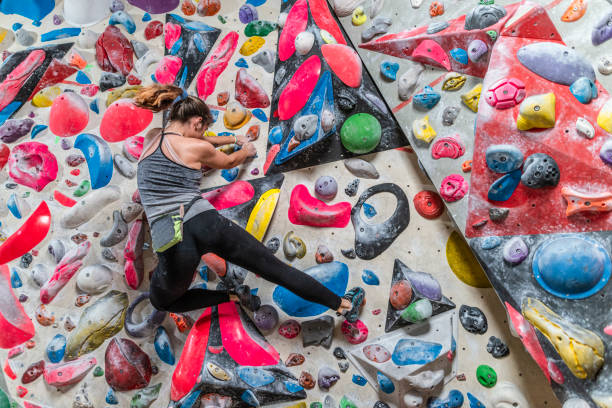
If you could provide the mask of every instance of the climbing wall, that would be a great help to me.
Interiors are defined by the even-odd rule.
[[[86,3],[94,21],[78,11],[78,0],[1,2],[2,17],[0,78],[2,91],[0,173],[5,191],[0,197],[0,280],[0,363],[0,407],[9,406],[7,398],[24,407],[154,406],[203,407],[310,404],[314,407],[385,406],[466,406],[478,400],[490,407],[519,400],[519,406],[560,406],[541,372],[510,331],[506,312],[421,168],[415,154],[389,112],[396,105],[388,100],[375,71],[366,69],[351,51],[360,40],[345,34],[325,2],[240,2],[139,0]],[[147,299],[149,275],[156,263],[136,192],[135,161],[142,150],[142,135],[161,124],[163,118],[135,108],[130,101],[136,87],[154,82],[179,84],[207,101],[217,118],[211,130],[217,134],[247,133],[257,146],[258,156],[235,169],[205,172],[201,191],[221,213],[264,242],[279,258],[309,273],[340,294],[357,284],[366,290],[367,304],[354,325],[209,253],[195,272],[194,285],[224,288],[244,282],[256,290],[264,305],[255,315],[230,304],[173,316],[154,310]],[[333,131],[301,140],[296,154],[277,166],[270,157],[273,145],[289,145],[297,117],[280,118],[278,100],[301,64],[316,55],[323,67],[311,95],[318,95],[332,117]],[[314,37],[311,49],[298,57],[297,50],[283,61],[278,38],[307,31]],[[321,134],[324,109],[303,95],[294,95],[286,101],[305,100],[296,113],[320,115],[315,127]],[[338,63],[338,55],[351,55],[350,67],[362,70],[360,85],[351,86]],[[306,16],[306,29],[292,23],[289,15],[296,5]],[[334,45],[334,40],[347,46],[326,55],[323,45]],[[66,21],[90,25],[80,30]],[[365,160],[338,160],[356,155]]]
[[[401,126],[410,132],[409,140],[453,218],[476,253],[523,341],[562,401],[578,398],[590,406],[610,406],[609,360],[610,311],[610,196],[612,177],[609,158],[610,140],[609,111],[610,61],[605,43],[611,36],[605,26],[612,11],[608,3],[562,2],[510,3],[411,2],[410,12],[398,12],[399,3],[388,1],[363,4],[363,11],[353,2],[335,2],[335,9],[348,14],[341,22],[353,41],[361,41],[359,52]],[[565,346],[570,343],[589,351],[579,357]],[[376,38],[363,38],[372,27],[379,27]],[[367,23],[359,25],[363,15],[367,15]]]

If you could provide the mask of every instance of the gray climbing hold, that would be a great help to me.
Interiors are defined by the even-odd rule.
[[[100,84],[99,82],[100,91],[104,92],[105,91],[112,88],[116,88],[121,86],[125,84],[126,79],[122,74],[116,73],[105,72],[101,75]]]
[[[125,9],[124,5],[121,0],[112,0],[110,6],[110,11],[113,13],[117,11],[122,11]]]
[[[5,143],[12,143],[18,140],[28,134],[32,128],[34,124],[33,120],[29,118],[25,118],[23,119],[10,119],[4,122],[0,128],[0,140]]]
[[[354,249],[352,248],[348,249],[341,249],[341,251],[342,255],[349,259],[355,259],[356,257],[356,253]]]
[[[495,24],[507,14],[505,7],[495,4],[486,5],[482,4],[477,6],[466,15],[464,28],[466,30],[483,29]]]
[[[293,126],[293,130],[295,134],[295,140],[302,141],[310,139],[314,135],[317,130],[318,126],[318,121],[319,119],[317,115],[307,115],[299,117],[295,122]]]
[[[541,188],[549,186],[555,187],[559,183],[560,177],[560,170],[555,160],[549,155],[542,153],[536,153],[527,157],[524,163],[522,176],[521,177],[521,183],[527,187],[532,188]]]
[[[66,252],[65,247],[63,242],[57,239],[53,239],[49,244],[48,246],[48,250],[49,254],[53,257],[54,260],[57,264],[62,259],[65,253]]]
[[[332,130],[335,124],[335,115],[333,111],[325,109],[321,114],[321,126],[324,133],[326,134]]]
[[[340,376],[338,372],[330,367],[325,365],[319,368],[318,377],[318,385],[322,390],[327,391],[339,380]]]
[[[276,253],[280,247],[280,239],[277,237],[273,237],[266,242],[266,246],[272,253]]]
[[[35,264],[30,272],[30,277],[32,281],[36,286],[40,288],[48,281],[51,276],[51,272],[45,265],[41,264]]]
[[[602,57],[601,57],[598,63],[598,69],[600,73],[604,75],[608,75],[612,74],[612,56],[604,56]]]
[[[459,112],[459,108],[458,108],[454,106],[447,106],[444,110],[442,114],[442,119],[443,125],[448,126],[452,126],[458,116]]]
[[[492,207],[490,208],[489,209],[489,218],[494,222],[502,222],[508,217],[510,209],[506,208],[500,208]]]
[[[16,41],[21,45],[25,47],[31,46],[35,43],[37,38],[37,33],[28,31],[23,28],[21,28],[15,32]]]
[[[449,23],[446,21],[435,21],[437,22],[433,22],[428,26],[427,30],[427,34],[434,34],[443,30],[449,27]]]
[[[137,59],[139,59],[145,55],[149,50],[149,47],[144,43],[139,41],[133,40],[132,39],[131,44]]]
[[[344,373],[347,371],[348,371],[349,365],[350,364],[346,361],[339,361],[338,364],[338,366],[341,372]]]
[[[329,349],[333,340],[334,323],[334,319],[332,316],[326,315],[319,318],[301,322],[303,346],[305,347],[313,345],[319,345]]]
[[[101,253],[102,257],[106,260],[112,262],[118,262],[118,259],[115,253],[112,248],[104,248]]]
[[[77,43],[78,47],[85,49],[90,49],[94,48],[99,35],[91,30],[87,29],[82,30],[77,39]]]
[[[367,42],[371,40],[375,37],[379,35],[385,34],[388,30],[392,23],[392,20],[389,18],[380,16],[373,19],[370,26],[364,30],[361,34],[361,38],[362,42]]]
[[[121,211],[121,215],[123,219],[126,223],[130,223],[136,219],[140,215],[143,210],[143,208],[141,204],[133,202],[127,202],[122,204]]]
[[[111,269],[104,265],[100,264],[95,264],[93,265],[89,265],[79,271],[76,280],[77,286],[81,291],[90,295],[94,295],[102,293],[110,287],[113,277],[113,273]]]
[[[271,50],[264,50],[256,54],[252,59],[253,63],[261,66],[265,71],[269,73],[273,73],[274,71],[276,59],[276,53]]]
[[[476,334],[485,334],[488,328],[488,324],[487,319],[484,313],[477,307],[473,307],[465,305],[460,306],[459,316],[460,322],[466,331]]]
[[[495,358],[501,358],[507,356],[509,353],[509,349],[507,345],[500,339],[494,336],[491,336],[486,347],[487,351]]]
[[[121,155],[115,153],[113,161],[115,166],[119,172],[121,174],[125,177],[131,179],[136,176],[136,168],[126,159]]]
[[[254,312],[253,316],[253,320],[255,324],[260,330],[264,331],[268,331],[274,329],[278,325],[279,321],[279,316],[278,312],[274,306],[266,304],[262,306]]]
[[[357,193],[360,181],[359,179],[355,179],[349,183],[345,189],[345,194],[349,196],[350,197],[354,197]]]
[[[100,240],[100,245],[104,247],[111,247],[117,244],[123,240],[127,235],[129,230],[128,225],[118,210],[114,210],[113,213],[113,225],[109,232]]]
[[[315,185],[315,196],[322,200],[328,201],[333,199],[336,195],[338,190],[338,186],[336,180],[331,176],[321,176],[316,180]]]
[[[356,158],[352,158],[344,160],[344,165],[354,176],[366,179],[375,179],[379,178],[379,174],[375,166],[368,162],[362,159]]]
[[[421,64],[412,64],[410,68],[403,74],[400,77],[397,82],[398,84],[398,95],[401,101],[405,101],[409,99],[415,91],[417,83],[419,82],[420,76],[424,69],[424,66]]]
[[[333,354],[337,359],[342,360],[346,359],[346,355],[344,351],[341,347],[337,347],[333,350]]]
[[[141,338],[151,336],[162,323],[166,316],[166,312],[159,311],[154,309],[140,322],[135,322],[133,315],[136,308],[141,302],[149,299],[149,292],[144,292],[137,297],[129,306],[127,309],[125,317],[125,322],[124,326],[127,333],[131,336],[137,338]]]

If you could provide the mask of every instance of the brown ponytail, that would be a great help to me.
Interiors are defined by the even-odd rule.
[[[169,120],[183,123],[194,117],[202,117],[205,125],[210,125],[213,121],[213,117],[210,110],[203,100],[193,96],[187,96],[183,99],[177,100],[184,92],[182,88],[172,85],[165,85],[156,84],[140,89],[134,99],[135,106],[150,110],[154,112],[158,112],[170,109]]]

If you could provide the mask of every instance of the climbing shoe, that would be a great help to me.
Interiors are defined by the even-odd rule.
[[[345,318],[345,319],[351,323],[353,323],[358,320],[359,315],[361,308],[365,302],[365,292],[362,288],[358,287],[354,287],[347,292],[342,298],[349,300],[352,305],[351,309],[347,311],[342,314]]]
[[[235,294],[240,298],[240,304],[249,310],[253,312],[259,309],[261,305],[261,301],[259,297],[251,293],[251,288],[247,285],[238,285],[235,290]]]

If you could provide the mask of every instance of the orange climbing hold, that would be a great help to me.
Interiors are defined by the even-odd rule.
[[[562,21],[567,22],[573,22],[578,20],[583,17],[586,11],[587,7],[586,0],[574,0],[569,6],[564,13],[561,18]]]
[[[444,6],[441,2],[435,1],[431,3],[429,11],[431,17],[435,17],[444,14]]]
[[[561,193],[567,202],[568,205],[566,210],[566,214],[568,217],[580,212],[607,212],[612,211],[612,193],[608,192],[597,194],[589,194],[581,193],[569,187],[563,187]]]
[[[470,172],[472,169],[472,160],[466,160],[466,161],[462,163],[462,171],[465,173]]]
[[[190,0],[184,0],[181,6],[181,10],[186,16],[190,16],[196,13],[196,7],[194,3]]]

